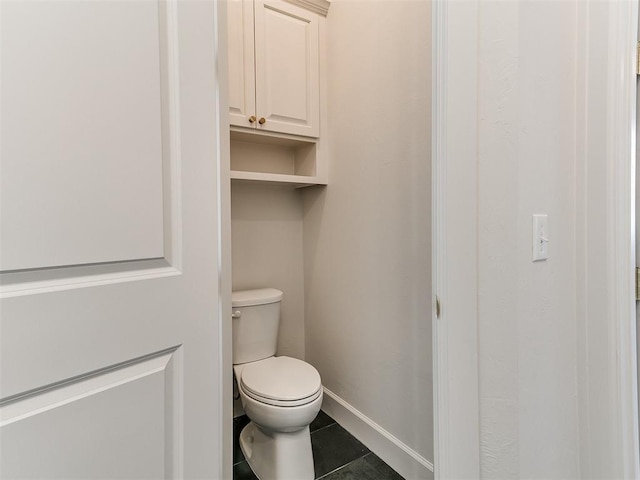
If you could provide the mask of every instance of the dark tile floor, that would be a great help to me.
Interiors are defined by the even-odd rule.
[[[329,480],[404,480],[401,476],[374,454],[325,413],[321,411],[310,427],[316,479]],[[249,421],[246,416],[234,418],[234,480],[253,480],[257,479],[246,462],[238,444],[239,436],[242,429]]]

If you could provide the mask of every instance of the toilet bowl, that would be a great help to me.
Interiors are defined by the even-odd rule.
[[[279,322],[279,304],[283,293],[274,289],[260,289],[233,293],[234,372],[241,401],[250,422],[242,431],[240,437],[240,447],[250,467],[260,480],[314,480],[314,471],[309,426],[320,410],[323,394],[320,376],[316,369],[304,361],[285,356],[275,357],[277,329]]]
[[[296,359],[285,357],[272,357],[256,362],[233,366],[242,403],[246,413],[251,421],[242,431],[240,437],[240,447],[249,465],[260,480],[314,480],[314,471],[309,426],[320,410],[323,395],[319,375],[311,365]],[[309,375],[300,383],[302,373]],[[272,383],[274,376],[278,380]]]

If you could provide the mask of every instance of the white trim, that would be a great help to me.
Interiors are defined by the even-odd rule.
[[[578,42],[577,167],[577,227],[576,231],[577,273],[577,317],[579,354],[578,371],[579,440],[582,476],[586,478],[640,478],[639,457],[636,343],[636,321],[633,268],[635,264],[635,150],[636,86],[635,63],[638,14],[638,0],[619,2],[585,2],[579,6],[579,34],[584,33]]]
[[[445,141],[446,137],[445,124],[446,113],[444,96],[446,85],[446,50],[445,45],[446,11],[446,3],[439,1],[433,1],[432,6],[432,137],[432,288],[433,295],[432,304],[436,308],[439,302],[445,303],[444,274],[444,263],[446,247],[444,240],[443,221],[445,170]],[[446,347],[446,325],[438,321],[436,314],[432,312],[432,332],[434,435],[434,462],[438,467],[434,478],[446,478],[440,473],[449,469],[446,454],[448,442],[448,411],[447,392],[442,381],[447,378]]]
[[[436,479],[480,478],[479,467],[480,460],[479,427],[477,279],[477,98],[478,92],[477,67],[478,3],[437,0],[433,2],[433,179],[433,285],[441,305],[440,318],[433,321],[434,403],[434,459]]]
[[[609,297],[608,309],[615,348],[614,360],[617,415],[623,478],[639,478],[638,405],[637,389],[635,283],[634,273],[635,259],[635,153],[636,105],[636,50],[638,15],[637,1],[627,2],[611,2],[609,28],[608,105],[607,139],[608,157],[611,161],[608,172],[609,194],[608,214],[610,238],[607,243],[611,246],[608,250],[612,293]]]
[[[433,464],[403,442],[348,403],[340,397],[324,387],[324,396],[322,409],[384,461],[406,479],[433,479]]]
[[[321,15],[327,17],[330,6],[330,2],[327,0],[285,0],[288,2],[299,6],[305,9],[310,11]]]
[[[218,346],[219,377],[221,381],[218,400],[219,409],[218,414],[219,425],[218,432],[221,449],[221,462],[218,468],[219,478],[233,478],[233,420],[234,403],[233,399],[232,324],[230,320],[232,283],[231,278],[231,197],[230,160],[230,140],[228,70],[228,39],[227,2],[214,2],[214,20],[216,27],[215,45],[216,91],[216,131],[212,133],[216,136],[217,154],[217,211],[218,249],[217,253],[218,263],[218,308],[217,315],[220,320],[217,326],[220,344]]]

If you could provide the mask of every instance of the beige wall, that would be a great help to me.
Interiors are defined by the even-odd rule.
[[[306,359],[320,370],[324,385],[425,458],[433,460],[431,321],[431,269],[430,82],[430,9],[427,1],[332,1],[328,22],[328,123],[329,153],[329,187],[304,191],[305,317]]]
[[[231,202],[232,250],[232,280],[233,290],[269,287],[277,288],[285,292],[281,307],[281,319],[279,335],[278,354],[304,359],[304,294],[302,242],[302,202],[299,191],[289,187],[240,183],[234,183],[232,187]]]

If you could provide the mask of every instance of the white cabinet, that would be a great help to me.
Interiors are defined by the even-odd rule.
[[[255,116],[255,98],[254,21],[254,13],[253,1],[241,0],[233,0],[228,2],[228,64],[229,84],[228,93],[230,120],[230,124],[245,127],[251,126],[248,120],[251,116]]]
[[[228,9],[229,33],[229,90],[230,122],[232,126],[278,133],[311,137],[319,137],[320,111],[320,94],[319,15],[300,7],[281,0],[230,0]]]

